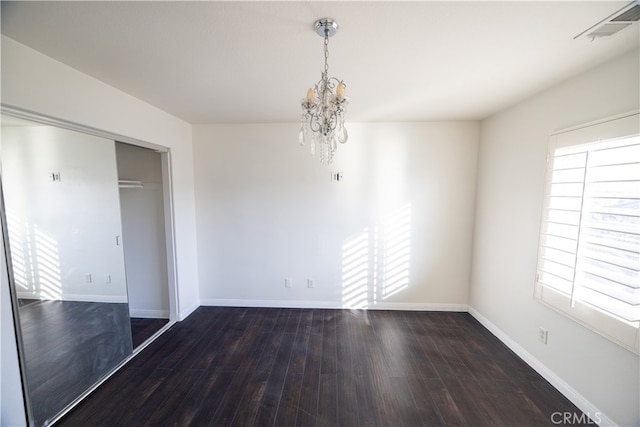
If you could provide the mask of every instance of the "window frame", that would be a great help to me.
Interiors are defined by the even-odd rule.
[[[563,293],[558,290],[544,284],[539,281],[543,256],[544,232],[547,206],[551,193],[554,154],[556,149],[572,146],[585,145],[607,140],[640,134],[640,114],[637,110],[629,113],[623,114],[552,133],[548,144],[546,170],[544,186],[544,196],[541,212],[536,271],[534,296],[536,300],[636,354],[640,354],[640,328],[603,312],[592,306]]]

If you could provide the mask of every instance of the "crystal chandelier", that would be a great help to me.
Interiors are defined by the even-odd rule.
[[[313,87],[308,89],[306,97],[301,100],[302,112],[299,139],[300,145],[309,144],[312,157],[318,153],[319,160],[323,164],[331,164],[337,147],[337,143],[347,143],[348,135],[344,123],[345,110],[348,104],[348,98],[344,96],[345,83],[334,77],[329,77],[328,66],[328,39],[338,31],[338,23],[329,17],[316,21],[315,26],[316,33],[324,38],[324,69],[321,75],[321,79]]]

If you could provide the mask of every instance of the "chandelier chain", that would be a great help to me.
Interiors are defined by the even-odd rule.
[[[328,34],[328,30],[325,30],[324,45],[324,72],[326,77],[328,78],[328,59],[329,55],[328,46],[329,38]]]

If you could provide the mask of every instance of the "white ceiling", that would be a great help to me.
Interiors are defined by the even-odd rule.
[[[592,41],[572,38],[625,5],[628,1],[518,2],[385,2],[345,1],[164,2],[2,2],[2,33],[9,37],[192,123],[290,122],[299,120],[299,100],[319,77],[323,62],[322,40],[312,29],[317,18],[332,17],[340,23],[339,33],[330,40],[330,74],[345,80],[350,101],[348,121],[399,121],[481,119],[543,89],[637,47],[640,39],[637,24],[608,39]]]

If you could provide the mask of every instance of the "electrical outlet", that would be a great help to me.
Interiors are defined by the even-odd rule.
[[[85,276],[85,282],[87,283],[91,283],[93,282],[92,275],[90,273],[86,273]]]
[[[545,344],[547,344],[548,338],[548,330],[544,329],[545,328],[540,327],[538,337],[539,341]]]
[[[292,286],[292,280],[289,278],[285,278],[285,288],[291,288]]]
[[[309,289],[310,288],[314,288],[314,280],[312,279],[308,279],[307,284]]]

